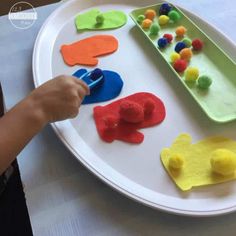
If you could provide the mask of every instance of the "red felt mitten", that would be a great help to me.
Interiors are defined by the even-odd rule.
[[[120,140],[131,143],[140,143],[144,140],[144,136],[138,129],[149,127],[160,123],[164,120],[166,112],[165,111],[165,107],[163,103],[159,98],[152,94],[144,92],[140,92],[118,100],[105,106],[98,106],[94,107],[94,117],[98,133],[103,140],[107,142],[111,142],[115,140]]]

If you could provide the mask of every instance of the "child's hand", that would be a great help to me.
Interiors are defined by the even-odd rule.
[[[52,122],[74,117],[78,114],[79,108],[84,97],[84,96],[89,94],[89,88],[84,82],[71,76],[60,76],[49,81],[37,88],[24,99],[7,112],[0,120],[0,174],[2,174],[19,153],[35,134],[37,134],[48,122]]]
[[[70,76],[66,76],[62,75],[55,78],[47,82],[34,90],[26,99],[33,103],[33,109],[36,109],[39,116],[42,116],[43,122],[47,123],[49,122],[53,122],[75,117],[79,113],[79,108],[85,95],[89,95],[89,89],[87,85],[82,81],[74,77]]]

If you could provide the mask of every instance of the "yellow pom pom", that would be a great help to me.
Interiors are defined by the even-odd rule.
[[[160,17],[159,15],[158,23],[159,21],[159,25],[164,25],[168,23],[169,21],[169,17],[165,15],[161,15]]]
[[[178,52],[173,52],[170,57],[171,62],[174,63],[175,61],[180,59],[180,54],[176,53]]]
[[[185,48],[180,51],[180,55],[181,59],[183,59],[189,61],[191,59],[192,55],[192,50],[189,48]]]
[[[185,80],[188,81],[193,81],[193,82],[197,80],[199,76],[199,72],[198,68],[194,67],[190,67],[186,70],[185,75]]]
[[[176,35],[180,37],[183,37],[187,30],[184,26],[180,26],[176,28]]]
[[[152,23],[152,20],[148,19],[146,19],[142,21],[142,28],[146,29],[150,27]]]
[[[213,152],[212,153],[210,163],[211,161],[211,165],[212,169],[214,172],[225,176],[228,175],[234,174],[234,173],[236,169],[236,153],[226,149],[218,149]]]
[[[149,9],[147,11],[146,9],[145,16],[146,18],[152,20],[155,18],[156,14],[155,10]]]
[[[182,155],[178,154],[172,154],[169,159],[169,165],[171,168],[178,169],[182,168],[184,164],[184,157]]]

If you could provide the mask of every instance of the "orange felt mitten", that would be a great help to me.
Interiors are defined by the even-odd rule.
[[[77,65],[75,64],[81,65],[94,66],[98,64],[98,60],[96,57],[112,53],[116,51],[118,47],[118,42],[116,38],[112,36],[108,35],[96,35],[76,42],[68,45],[62,45],[61,48],[61,52],[64,60],[67,65],[72,66]]]

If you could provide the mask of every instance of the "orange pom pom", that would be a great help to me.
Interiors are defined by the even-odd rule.
[[[148,19],[146,19],[142,21],[142,28],[146,29],[150,27],[152,23],[152,20]]]
[[[177,36],[182,37],[183,37],[187,30],[184,26],[180,26],[176,28],[176,32],[175,30]]]
[[[146,19],[154,20],[153,19],[155,18],[156,14],[155,10],[149,9],[147,11],[146,9],[145,15]]]
[[[181,59],[183,59],[189,61],[191,59],[192,55],[192,50],[189,48],[185,48],[181,50],[179,54],[180,54]]]

